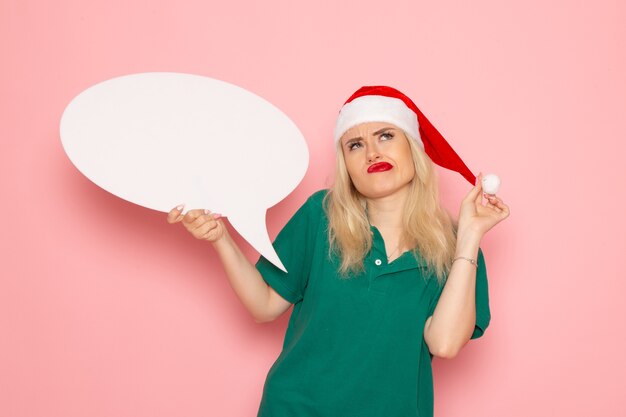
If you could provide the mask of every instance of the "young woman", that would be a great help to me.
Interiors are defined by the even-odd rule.
[[[367,86],[356,91],[341,108],[334,133],[337,161],[334,185],[312,194],[282,229],[273,244],[288,273],[283,272],[261,256],[254,266],[242,255],[219,215],[206,210],[190,210],[183,217],[181,204],[167,215],[170,223],[182,222],[195,238],[211,241],[218,253],[233,288],[257,322],[273,321],[293,305],[282,351],[267,375],[258,417],[315,416],[324,417],[351,416],[422,417],[433,416],[433,388],[431,363],[433,356],[452,359],[469,340],[482,336],[490,321],[486,265],[479,243],[486,232],[509,215],[509,208],[498,197],[488,194],[486,206],[482,204],[481,174],[476,178],[410,99],[399,91],[387,86]],[[434,163],[461,173],[473,186],[461,204],[457,221],[440,206]]]

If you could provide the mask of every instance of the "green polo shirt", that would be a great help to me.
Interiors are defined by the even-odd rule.
[[[377,228],[372,225],[373,247],[364,260],[365,272],[343,280],[338,276],[339,258],[328,258],[327,218],[321,202],[328,190],[324,189],[316,192],[302,205],[276,237],[273,246],[288,271],[284,273],[261,256],[256,265],[264,280],[293,306],[281,352],[267,376],[257,417],[433,417],[433,402],[432,357],[423,337],[424,322],[433,312],[442,290],[422,259],[408,251],[388,264],[383,238]],[[472,338],[481,337],[490,322],[487,279],[484,257],[479,248],[476,288],[476,325]]]

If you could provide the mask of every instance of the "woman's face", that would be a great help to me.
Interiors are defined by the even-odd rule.
[[[414,177],[415,171],[408,139],[401,129],[392,124],[383,122],[369,122],[357,125],[346,131],[340,139],[343,154],[347,170],[356,189],[364,196],[368,198],[379,198],[393,194],[408,185]]]

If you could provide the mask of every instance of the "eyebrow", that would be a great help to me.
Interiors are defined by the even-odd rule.
[[[381,129],[380,129],[375,132],[374,133],[375,136],[386,131],[393,130],[395,130],[391,127],[385,127]],[[352,143],[363,139],[362,137],[356,137],[346,141],[345,144],[346,146]]]

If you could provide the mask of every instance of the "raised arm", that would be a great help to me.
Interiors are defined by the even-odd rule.
[[[218,214],[213,214],[209,211],[200,209],[189,210],[185,215],[181,214],[183,206],[179,206],[168,212],[167,221],[171,224],[181,222],[186,229],[197,239],[210,241],[215,249],[221,261],[231,286],[245,307],[250,313],[255,321],[259,323],[273,320],[289,308],[291,304],[280,296],[265,282],[260,273],[246,258],[230,235],[225,224]]]
[[[228,233],[221,239],[212,243],[221,260],[232,287],[244,305],[250,312],[257,323],[272,321],[286,311],[292,304],[283,298],[271,287],[265,282],[259,272],[242,253],[237,245]]]

